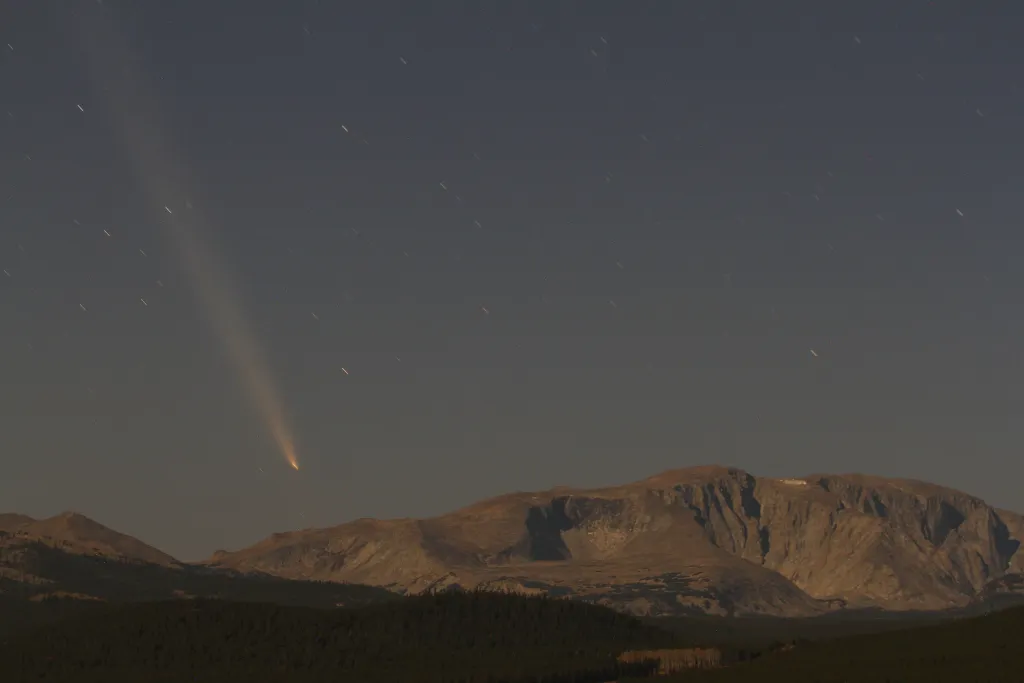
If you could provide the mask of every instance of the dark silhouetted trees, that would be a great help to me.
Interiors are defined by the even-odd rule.
[[[233,683],[329,681],[455,683],[476,683],[508,681],[599,683],[651,671],[652,663],[618,664],[615,657],[626,649],[672,647],[676,638],[667,632],[602,607],[564,600],[491,593],[455,593],[415,597],[361,608],[330,610],[202,600],[123,605],[72,618],[9,638],[0,649],[0,681],[59,680],[66,683],[176,681]]]

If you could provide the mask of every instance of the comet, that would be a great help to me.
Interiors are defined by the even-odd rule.
[[[183,211],[172,210],[187,193],[190,185],[187,165],[175,154],[167,126],[161,122],[159,100],[149,80],[135,67],[140,61],[121,37],[108,7],[101,4],[75,13],[76,29],[85,57],[84,63],[97,93],[103,95],[122,138],[123,147],[143,193],[161,217],[167,244],[178,257],[197,301],[232,366],[247,397],[261,419],[283,458],[292,469],[299,470],[299,460],[287,413],[264,353],[250,325],[227,269],[206,237],[210,231],[200,211],[187,200]]]

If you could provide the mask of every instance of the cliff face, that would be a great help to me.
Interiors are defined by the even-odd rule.
[[[738,469],[706,467],[667,472],[627,486],[588,491],[567,489],[502,496],[429,520],[362,520],[332,528],[277,535],[245,550],[215,555],[210,564],[246,571],[257,570],[285,577],[368,583],[408,593],[447,587],[496,587],[574,595],[645,615],[694,611],[728,614],[812,615],[844,605],[905,609],[940,609],[963,606],[1024,567],[1024,517],[992,508],[968,494],[919,482],[849,475],[782,480],[755,477]]]
[[[811,478],[806,486],[811,495],[797,505],[772,482],[762,482],[759,492],[764,504],[763,518],[771,540],[764,564],[788,577],[815,597],[836,596],[854,603],[897,609],[938,609],[966,604],[990,581],[1009,572],[1014,561],[1019,561],[1019,516],[996,511],[977,498],[959,492],[919,483],[853,476]]]

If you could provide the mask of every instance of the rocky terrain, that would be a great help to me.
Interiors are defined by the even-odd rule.
[[[365,583],[409,594],[446,588],[498,588],[574,596],[645,615],[700,612],[709,614],[807,616],[849,608],[880,608],[888,610],[937,610],[957,608],[1019,590],[1024,569],[1024,516],[991,507],[966,493],[921,482],[854,475],[818,475],[795,479],[762,478],[734,468],[700,467],[667,472],[632,484],[596,490],[561,489],[501,496],[432,519],[360,520],[332,528],[277,534],[247,549],[216,553],[207,566],[268,573],[285,578]]]
[[[144,543],[71,512],[41,521],[15,514],[0,515],[0,598],[61,596],[105,600],[127,600],[226,595],[319,605],[378,599],[382,587],[398,594],[475,587],[572,596],[642,615],[679,614],[809,616],[859,608],[934,610],[1008,604],[1024,600],[1024,516],[992,507],[969,494],[921,482],[854,475],[818,475],[797,479],[761,478],[733,468],[701,467],[667,472],[632,484],[596,490],[561,489],[499,496],[432,519],[360,520],[330,528],[276,534],[250,548],[216,555],[205,563],[187,565]],[[379,588],[365,590],[338,584],[363,584]],[[330,582],[295,584],[281,579]]]

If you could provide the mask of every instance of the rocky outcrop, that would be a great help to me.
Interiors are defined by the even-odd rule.
[[[735,468],[701,467],[667,472],[630,485],[589,491],[564,489],[500,496],[436,518],[424,520],[362,520],[332,528],[277,535],[245,550],[215,555],[210,564],[245,571],[260,571],[284,577],[367,583],[405,592],[458,588],[491,587],[577,596],[640,614],[685,613],[811,615],[845,606],[896,609],[942,609],[967,605],[1002,576],[1020,571],[1024,558],[1020,548],[1024,522],[1020,515],[994,509],[971,495],[921,482],[849,475],[780,479],[759,478]]]

